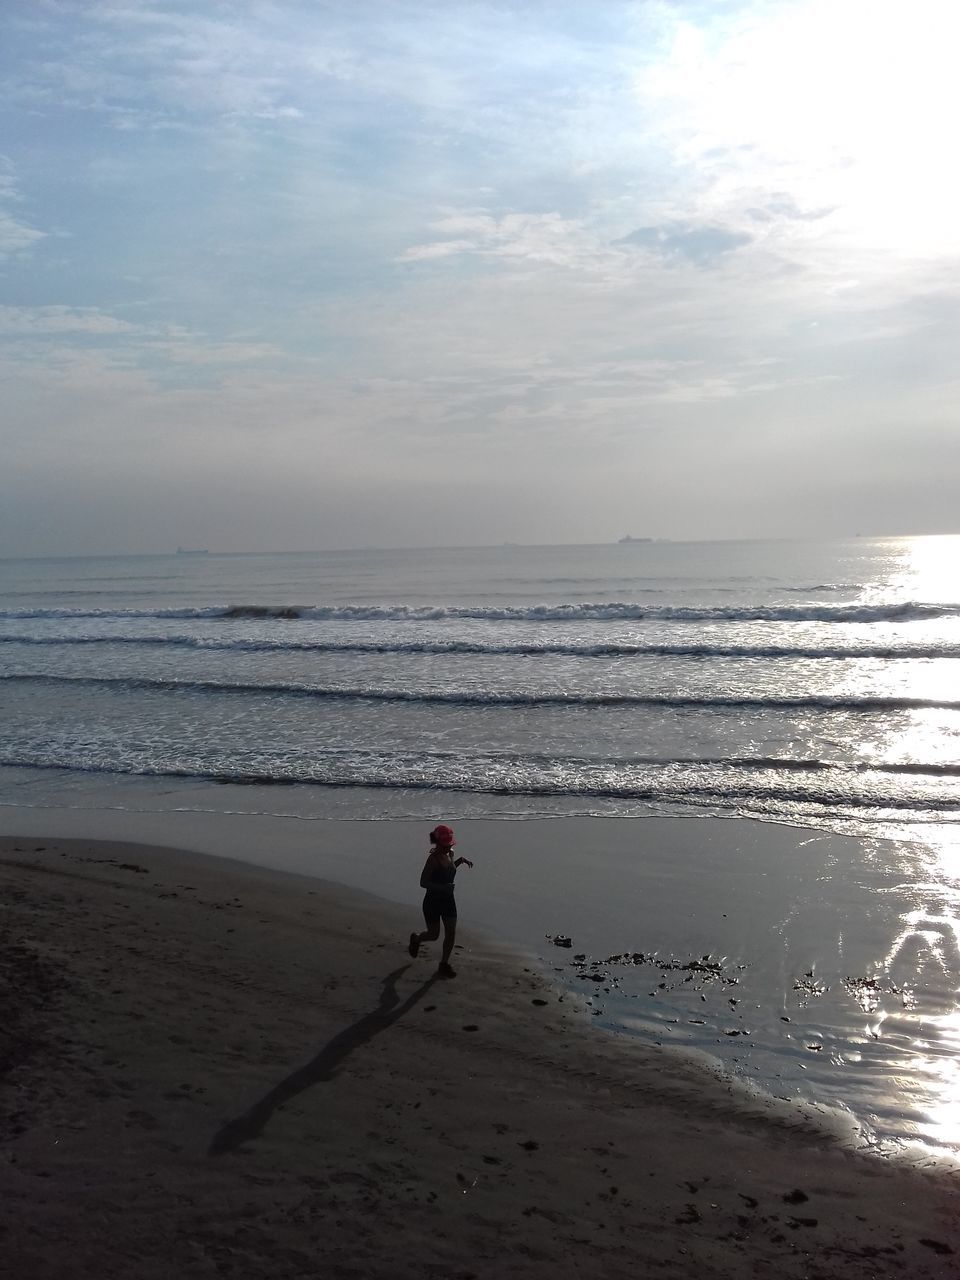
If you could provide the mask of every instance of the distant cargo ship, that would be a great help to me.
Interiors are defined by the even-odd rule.
[[[634,537],[630,535],[627,535],[619,539],[619,544],[634,543],[646,543],[654,540],[650,537]]]
[[[204,548],[191,549],[178,546],[176,552],[177,555],[205,555],[209,554],[208,549]]]

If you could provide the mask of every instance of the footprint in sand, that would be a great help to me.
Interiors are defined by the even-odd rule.
[[[141,1110],[133,1110],[127,1113],[127,1118],[125,1123],[126,1127],[134,1126],[149,1130],[154,1130],[160,1127],[160,1123],[151,1113]]]
[[[919,1243],[939,1254],[943,1255],[952,1254],[953,1250],[948,1244],[928,1238],[920,1238]]]
[[[683,1213],[675,1218],[675,1223],[679,1225],[687,1225],[702,1222],[702,1216],[693,1204],[687,1204]]]

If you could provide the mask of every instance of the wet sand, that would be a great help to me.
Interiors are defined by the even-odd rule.
[[[435,977],[436,948],[411,962],[404,949],[412,911],[319,881],[150,846],[28,837],[0,839],[3,1155],[0,1171],[0,1243],[10,1274],[37,1277],[335,1277],[633,1277],[645,1275],[716,1277],[954,1277],[960,1274],[959,1179],[947,1170],[911,1168],[854,1151],[807,1112],[743,1092],[677,1055],[598,1034],[586,1014],[522,959],[477,936],[463,934],[453,982]]]

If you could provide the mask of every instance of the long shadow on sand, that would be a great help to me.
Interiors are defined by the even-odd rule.
[[[339,1033],[309,1062],[286,1078],[243,1114],[223,1126],[214,1137],[208,1150],[208,1155],[219,1155],[233,1150],[242,1143],[257,1138],[276,1109],[297,1095],[319,1083],[331,1080],[338,1072],[343,1062],[352,1052],[395,1023],[423,998],[438,979],[436,973],[423,983],[401,1004],[395,983],[409,966],[404,964],[384,977],[379,1006]]]

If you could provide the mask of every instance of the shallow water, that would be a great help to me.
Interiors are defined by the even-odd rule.
[[[643,875],[614,874],[619,894],[599,912],[579,910],[570,949],[545,945],[544,960],[564,969],[564,979],[587,992],[601,1021],[658,1043],[680,1045],[716,1056],[727,1069],[776,1095],[844,1106],[857,1118],[869,1143],[916,1141],[960,1152],[960,945],[960,850],[951,839],[943,848],[909,841],[864,841],[796,831],[772,839],[770,828],[735,822],[736,838],[717,840],[717,824],[689,824],[706,828],[701,849],[693,831],[678,852],[671,830],[661,842],[644,840]]]

